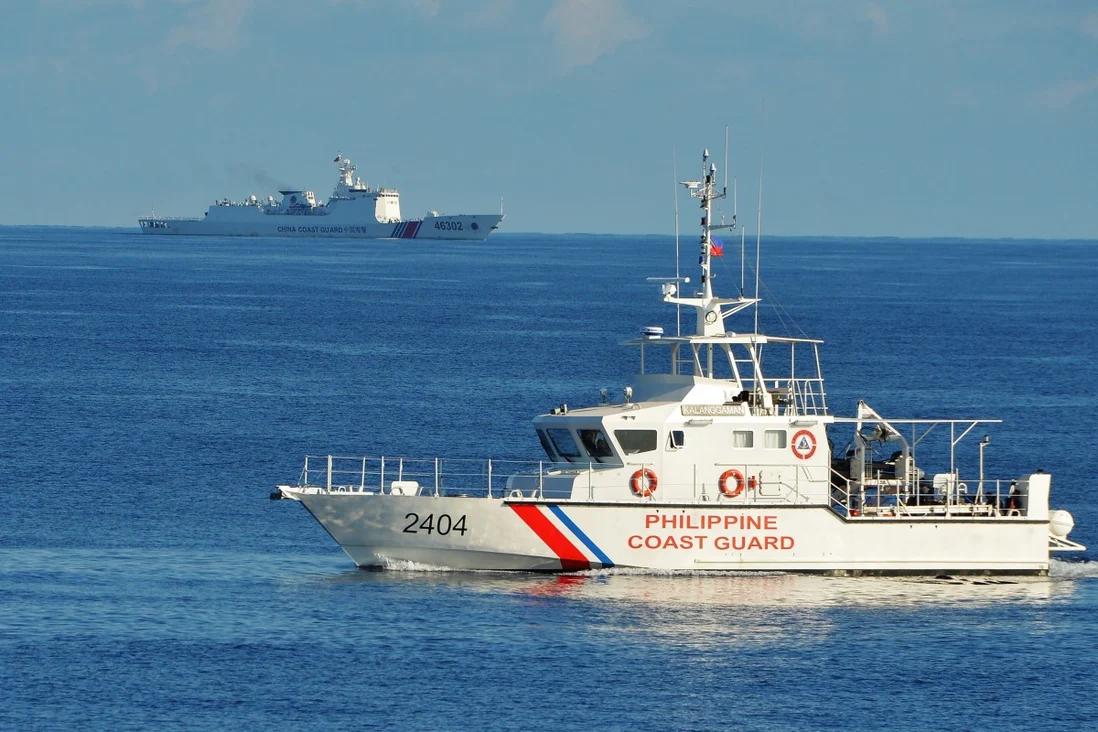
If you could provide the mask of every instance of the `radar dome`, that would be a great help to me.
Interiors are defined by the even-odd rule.
[[[1049,528],[1050,532],[1053,536],[1064,540],[1070,533],[1074,527],[1074,520],[1072,515],[1066,510],[1058,509],[1050,512],[1049,519]]]

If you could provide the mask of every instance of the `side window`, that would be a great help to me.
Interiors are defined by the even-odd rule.
[[[787,445],[787,434],[785,430],[765,430],[764,442],[765,447],[769,449],[785,448]]]
[[[570,431],[563,428],[551,428],[546,431],[549,438],[555,450],[559,455],[567,460],[581,457],[580,451],[574,440]]]
[[[590,456],[601,462],[603,458],[613,457],[613,451],[609,441],[605,434],[600,429],[582,429],[578,431],[582,444]]]
[[[551,442],[543,430],[539,429],[536,432],[543,449],[551,460],[556,461],[560,459],[554,450]]]
[[[624,454],[629,455],[647,452],[657,449],[657,430],[645,430],[623,429],[614,431],[614,435]]]
[[[745,430],[737,430],[733,432],[733,448],[753,448],[753,431]]]
[[[683,430],[672,430],[669,434],[669,449],[679,449],[684,447],[685,443],[685,435]]]

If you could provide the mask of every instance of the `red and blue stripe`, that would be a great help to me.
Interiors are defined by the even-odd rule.
[[[415,238],[418,232],[419,227],[422,222],[417,220],[411,221],[404,221],[397,224],[391,234],[391,238]]]
[[[562,571],[576,571],[590,569],[594,563],[603,568],[614,567],[613,563],[605,553],[579,527],[558,505],[549,505],[548,509],[580,543],[597,558],[598,562],[591,562],[578,545],[554,524],[538,505],[511,503],[510,506],[524,523],[554,552],[560,561]]]

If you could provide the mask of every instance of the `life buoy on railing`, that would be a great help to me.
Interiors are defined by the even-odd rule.
[[[734,469],[730,469],[723,472],[719,479],[719,488],[722,493],[729,498],[733,498],[739,495],[744,489],[746,483],[743,474],[739,471]],[[731,487],[729,483],[730,479],[735,479],[735,485]]]
[[[633,493],[639,497],[649,497],[655,493],[658,484],[658,480],[656,474],[651,469],[643,468],[636,471],[632,476],[630,482],[630,486]]]

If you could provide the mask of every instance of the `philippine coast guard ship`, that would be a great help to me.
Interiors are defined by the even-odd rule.
[[[398,190],[390,188],[372,188],[355,175],[356,167],[340,153],[335,159],[340,174],[334,190],[326,203],[319,202],[313,192],[305,190],[280,190],[281,199],[277,201],[269,195],[265,202],[252,195],[242,202],[220,199],[210,206],[203,218],[158,217],[154,215],[139,218],[140,230],[147,234],[245,236],[435,239],[484,240],[501,222],[504,214],[443,215],[433,210],[421,220],[405,220],[401,218]]]
[[[1068,511],[1049,509],[1051,476],[1040,471],[1005,479],[984,476],[984,450],[990,439],[962,441],[986,419],[887,419],[860,401],[853,417],[835,417],[828,409],[819,357],[820,340],[767,335],[758,331],[758,296],[720,297],[713,292],[711,257],[723,253],[714,242],[712,216],[712,202],[727,193],[715,185],[716,169],[704,154],[702,180],[683,182],[701,205],[700,287],[684,295],[679,288],[690,280],[678,277],[661,282],[663,303],[696,311],[694,335],[664,335],[662,327],[650,326],[626,344],[639,349],[640,371],[623,390],[623,400],[574,410],[562,405],[533,420],[547,459],[517,466],[500,461],[308,456],[298,484],[281,486],[272,496],[299,500],[360,567],[436,566],[480,570],[573,571],[617,566],[658,570],[790,571],[841,574],[1048,574],[1051,552],[1085,549],[1067,538],[1075,522]],[[935,475],[923,471],[936,457],[928,454],[933,430],[942,443]],[[962,475],[958,462],[974,463],[979,450],[979,475]],[[831,434],[847,431],[850,436],[833,455]],[[729,328],[735,315],[745,318],[745,330]]]

